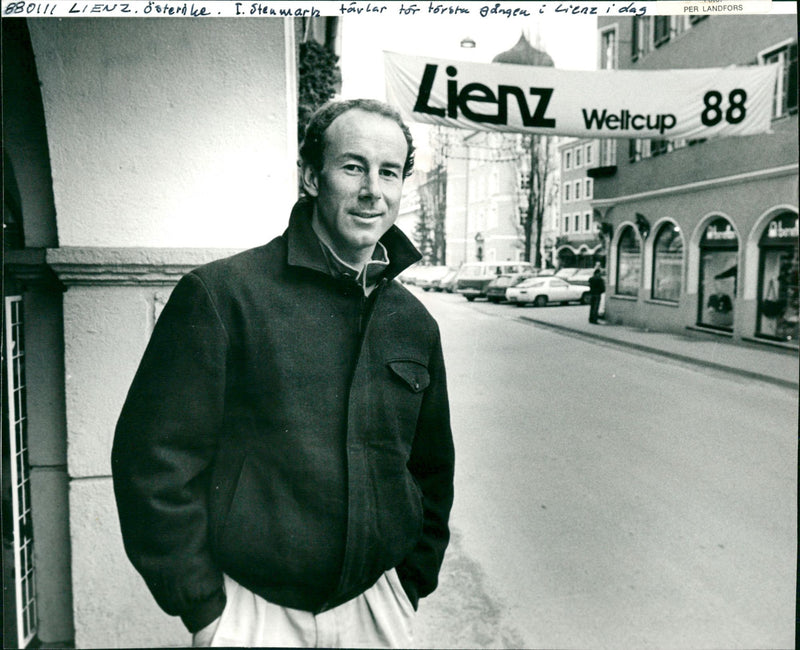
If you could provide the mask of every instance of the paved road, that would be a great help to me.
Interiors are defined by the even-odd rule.
[[[717,374],[573,338],[520,321],[514,307],[465,302],[460,296],[418,293],[441,325],[448,371],[457,451],[456,503],[453,514],[454,542],[446,558],[440,589],[422,604],[417,633],[419,647],[566,648],[794,648],[797,506],[797,394],[793,391]]]

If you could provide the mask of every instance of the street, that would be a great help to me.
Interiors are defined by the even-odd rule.
[[[564,648],[794,648],[797,508],[797,393],[788,389],[717,374],[550,331],[518,318],[525,310],[482,302],[469,303],[458,295],[426,293],[412,288],[440,323],[447,366],[456,454],[456,499],[451,521],[454,534],[436,593],[421,602],[416,637],[419,647]],[[546,308],[588,310],[584,305]]]

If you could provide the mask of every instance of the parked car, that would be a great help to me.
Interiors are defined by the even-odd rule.
[[[446,275],[432,288],[436,291],[451,293],[455,290],[455,282],[458,271],[457,269],[450,269]]]
[[[480,262],[463,264],[459,270],[456,281],[456,291],[464,296],[468,301],[472,301],[479,297],[485,297],[487,288],[490,282],[496,277],[503,274],[528,272],[532,273],[534,270],[532,265],[528,262],[508,262]]]
[[[589,279],[593,276],[595,269],[593,268],[583,268],[578,270],[573,274],[566,278],[568,282],[585,286],[589,286]],[[605,273],[601,268],[601,276],[605,281]]]
[[[416,285],[422,288],[423,290],[428,291],[436,287],[441,279],[451,270],[446,266],[428,266],[421,268],[416,280]]]
[[[587,305],[589,301],[589,292],[585,286],[572,284],[556,276],[548,277],[536,277],[525,280],[516,286],[506,289],[506,299],[510,302],[523,306],[531,303],[537,306],[545,306],[549,303],[554,302],[565,304],[572,302],[580,302]]]
[[[421,271],[424,268],[416,264],[415,264],[402,271],[399,275],[397,279],[406,285],[416,285]]]
[[[566,267],[559,269],[555,272],[554,276],[564,279],[569,279],[575,274],[582,269],[575,267]]]
[[[494,303],[500,303],[506,299],[506,292],[507,288],[512,287],[529,278],[534,277],[535,273],[531,272],[523,272],[525,273],[502,274],[494,278],[488,285],[486,291],[486,296],[488,301]]]

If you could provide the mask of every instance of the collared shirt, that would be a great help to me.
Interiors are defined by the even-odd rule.
[[[361,285],[366,295],[370,293],[372,289],[380,280],[389,264],[388,252],[384,245],[379,241],[376,246],[371,259],[365,263],[360,271],[341,259],[322,239],[317,237],[326,259],[330,273],[335,277],[342,277],[354,280]]]

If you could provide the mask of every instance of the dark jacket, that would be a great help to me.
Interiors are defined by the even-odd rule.
[[[589,279],[589,288],[590,294],[598,296],[605,292],[605,283],[600,274],[593,274]]]
[[[453,497],[454,460],[444,366],[438,327],[424,307],[392,277],[420,257],[405,236],[394,226],[382,239],[391,260],[384,277],[367,299],[355,280],[331,276],[319,241],[310,225],[310,209],[302,203],[294,208],[286,233],[266,245],[196,269],[180,280],[161,314],[127,398],[116,431],[112,456],[114,485],[126,552],[165,612],[180,616],[191,632],[213,621],[224,609],[223,572],[263,598],[278,605],[315,612],[327,610],[366,591],[387,569],[395,567],[413,604],[434,590],[449,537],[448,519]]]

